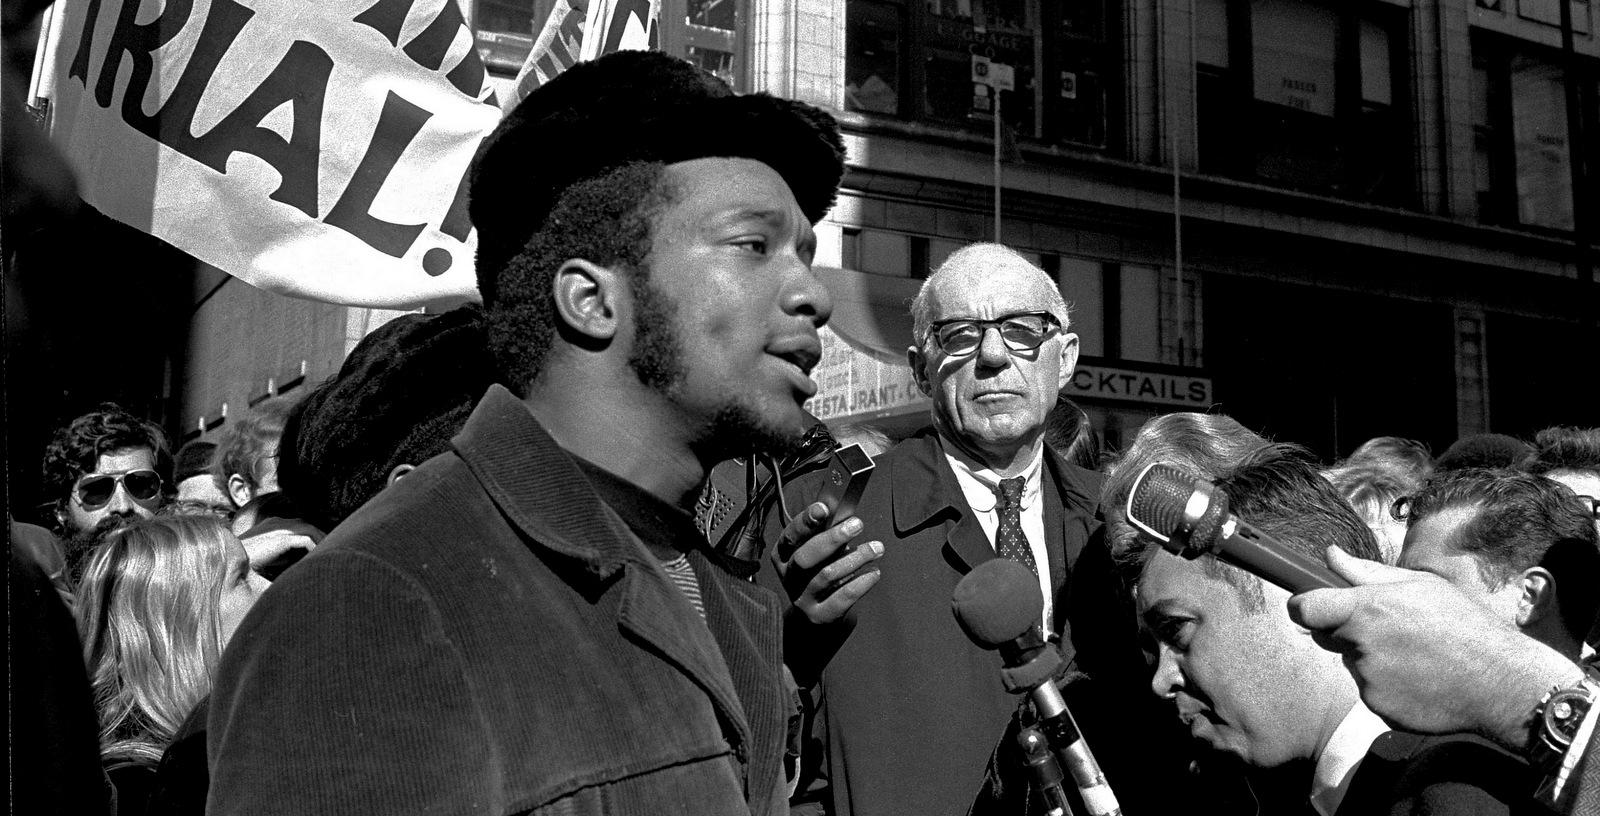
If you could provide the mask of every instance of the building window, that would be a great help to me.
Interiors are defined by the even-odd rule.
[[[1560,0],[1517,0],[1517,12],[1522,18],[1552,26],[1560,27]],[[1584,34],[1590,32],[1589,2],[1585,0],[1568,0],[1568,5],[1571,10],[1572,27],[1575,33]]]
[[[685,58],[723,79],[738,90],[743,90],[740,38],[747,0],[687,0],[662,4],[658,23],[659,43],[662,51]],[[573,14],[560,36],[564,42],[580,36],[583,11],[571,11],[571,4],[558,0],[470,0],[471,19],[480,56],[490,72],[503,76],[513,76],[518,73],[553,14]],[[562,45],[560,61],[564,64],[570,61],[569,49]]]
[[[930,241],[927,237],[878,229],[845,227],[842,232],[841,253],[841,265],[848,269],[879,275],[906,278],[925,278],[929,273]]]
[[[1022,137],[1052,144],[1071,144],[1102,148],[1108,143],[1108,99],[1112,98],[1112,79],[1120,76],[1119,4],[1104,0],[848,0],[846,30],[846,108],[858,112],[933,122],[986,132],[993,126],[990,88],[973,82],[972,58],[977,55],[1015,68],[1015,90],[1001,92],[1002,119]]]
[[[1296,189],[1397,206],[1418,206],[1409,102],[1408,22],[1405,10],[1380,3],[1277,2],[1266,0],[1203,0],[1197,10],[1196,34],[1201,168],[1205,171]]]
[[[1473,39],[1475,157],[1474,169],[1480,220],[1489,223],[1568,231],[1574,229],[1574,219],[1565,88],[1559,53],[1476,30]],[[1585,99],[1595,100],[1597,70],[1591,60],[1580,69]],[[1591,129],[1597,119],[1595,103],[1591,100],[1585,113]],[[1588,162],[1600,161],[1600,150],[1590,139]]]
[[[1160,362],[1164,364],[1191,367],[1203,367],[1202,349],[1203,341],[1201,314],[1201,276],[1193,271],[1187,271],[1180,282],[1174,269],[1162,269],[1159,331]]]
[[[900,89],[902,85],[901,39],[905,26],[903,8],[897,4],[872,0],[852,0],[847,7],[846,37],[849,57],[846,61],[846,108],[851,110],[895,116],[900,113]]]

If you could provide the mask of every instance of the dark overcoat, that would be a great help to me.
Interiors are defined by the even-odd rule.
[[[1525,761],[1478,737],[1466,735],[1427,736],[1391,730],[1379,736],[1361,762],[1338,809],[1337,816],[1411,816],[1415,814],[1452,814],[1458,816],[1502,816],[1549,813],[1533,796],[1538,780]]]
[[[996,556],[990,541],[965,500],[934,431],[929,427],[881,456],[856,511],[865,524],[856,541],[882,540],[879,583],[852,608],[843,626],[848,632],[834,654],[824,656],[819,706],[836,816],[965,815],[983,783],[986,765],[1021,699],[1002,689],[1000,656],[976,647],[959,628],[950,608],[955,585],[973,567]],[[1047,450],[1045,502],[1045,517],[1053,567],[1069,575],[1100,523],[1094,518],[1100,478]],[[1056,608],[1066,610],[1069,582],[1057,581]]]
[[[645,814],[762,814],[785,811],[781,762],[788,696],[781,684],[781,609],[768,591],[728,577],[691,552],[707,612],[704,622],[654,559],[517,399],[497,385],[482,399],[449,452],[433,459],[364,506],[261,598],[229,644],[216,682],[209,723],[212,778],[208,814],[502,814],[530,812]]]

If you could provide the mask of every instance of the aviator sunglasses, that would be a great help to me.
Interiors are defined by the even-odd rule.
[[[79,501],[86,510],[97,510],[109,504],[119,484],[123,486],[134,501],[142,503],[158,498],[162,484],[161,476],[155,470],[142,469],[120,474],[103,474],[84,476],[74,488]]]
[[[1030,312],[1010,315],[994,320],[958,319],[938,322],[932,325],[931,332],[940,348],[947,354],[954,357],[964,357],[976,352],[989,328],[996,328],[1007,349],[1017,352],[1033,350],[1041,346],[1060,325],[1056,317],[1048,312]]]

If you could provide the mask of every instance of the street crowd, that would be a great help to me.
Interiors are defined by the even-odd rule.
[[[1051,713],[1007,689],[1003,657],[976,644],[950,610],[961,579],[997,557],[1025,567],[1029,634],[1064,657],[1051,674],[1107,784],[1066,797],[1077,813],[1400,814],[1600,813],[1593,645],[1600,594],[1600,428],[1550,427],[1527,441],[1488,433],[1464,437],[1438,455],[1413,440],[1380,436],[1333,464],[1218,413],[1170,413],[1150,420],[1122,451],[1106,450],[1080,408],[1060,397],[1079,357],[1067,293],[1022,254],[997,243],[967,245],[930,272],[912,303],[907,362],[932,411],[926,428],[896,441],[869,427],[827,427],[804,412],[833,302],[811,263],[846,166],[837,123],[817,107],[762,94],[740,95],[688,63],[654,52],[621,52],[575,66],[528,96],[482,145],[470,176],[481,304],[394,319],[364,339],[326,383],[262,403],[212,441],[172,447],[157,425],[108,404],[61,427],[43,455],[40,517],[11,520],[13,811],[112,814],[637,813],[898,816],[1049,813],[1052,779],[1021,739]],[[1136,480],[1152,464],[1166,464],[1226,495],[1230,511],[1283,549],[1327,565],[1343,584],[1296,593],[1211,553],[1174,553],[1129,516]],[[859,443],[875,464],[853,510],[818,501],[837,448]]]

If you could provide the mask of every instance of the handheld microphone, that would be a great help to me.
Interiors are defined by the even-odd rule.
[[[1296,594],[1318,588],[1344,588],[1352,585],[1329,569],[1326,564],[1267,536],[1228,512],[1228,495],[1209,482],[1189,476],[1170,464],[1158,463],[1147,466],[1136,478],[1125,508],[1128,522],[1160,543],[1169,552],[1192,560],[1207,552]]]
[[[959,582],[952,596],[953,611],[962,630],[982,649],[1000,651],[1003,660],[1002,681],[1008,693],[1028,693],[1040,718],[1039,726],[1058,762],[1069,770],[1086,809],[1091,816],[1121,816],[1119,804],[1053,680],[1062,661],[1059,651],[1042,637],[1038,624],[1044,604],[1035,574],[1026,567],[1010,559],[996,558],[977,566]]]

